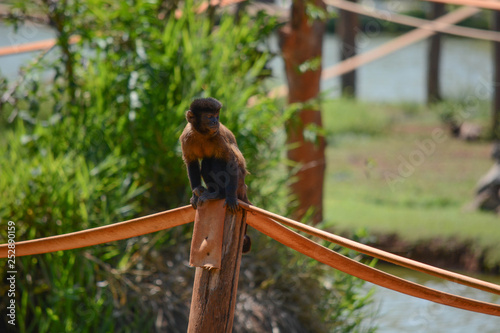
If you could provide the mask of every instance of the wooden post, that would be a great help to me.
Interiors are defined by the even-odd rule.
[[[339,10],[339,19],[337,27],[338,35],[341,40],[340,48],[340,56],[341,62],[356,55],[356,34],[358,26],[358,18],[356,13],[344,10]],[[341,90],[343,95],[349,97],[356,97],[356,70],[351,71],[346,73],[341,76]],[[358,0],[350,0],[348,1],[356,3]]]
[[[441,43],[441,33],[437,33],[430,38],[428,57],[427,89],[427,103],[430,104],[441,100],[440,88],[439,85],[440,81],[439,79],[440,65]],[[434,20],[441,16],[445,15],[445,4],[441,3],[430,3],[431,8],[429,18],[432,20]]]
[[[494,42],[494,52],[493,59],[494,63],[493,90],[492,117],[492,138],[495,140],[500,140],[500,42]],[[500,31],[500,11],[493,11],[493,31]]]
[[[233,320],[236,300],[243,241],[245,232],[246,218],[246,211],[241,208],[236,215],[229,212],[225,212],[221,265],[221,269],[208,269],[196,267],[188,329],[188,333],[205,333],[207,332],[228,333],[232,332]],[[220,214],[224,214],[225,209],[223,206],[224,200],[205,202],[202,207],[198,207],[197,213],[203,218],[204,210],[210,210],[215,209],[220,211]]]

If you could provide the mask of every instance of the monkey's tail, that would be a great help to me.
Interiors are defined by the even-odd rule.
[[[252,204],[249,200],[247,195],[248,187],[245,183],[244,187],[244,191],[241,191],[238,196],[238,200],[239,199],[248,204],[252,205]],[[244,193],[241,193],[242,192]]]

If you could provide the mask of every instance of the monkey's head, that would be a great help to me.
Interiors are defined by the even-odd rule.
[[[188,122],[192,125],[195,130],[204,135],[213,136],[217,134],[219,130],[219,112],[223,105],[216,99],[209,97],[211,98],[202,98],[196,99],[191,103],[190,108],[186,113],[186,118]]]

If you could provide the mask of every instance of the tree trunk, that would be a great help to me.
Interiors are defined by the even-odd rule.
[[[280,44],[285,65],[289,90],[288,103],[302,103],[307,102],[318,97],[320,90],[322,45],[325,26],[324,22],[307,16],[306,11],[307,2],[324,11],[325,7],[324,2],[317,0],[312,1],[300,0],[295,0],[292,5],[290,22],[280,31]],[[286,141],[290,147],[287,158],[301,166],[296,175],[296,182],[291,185],[291,190],[299,202],[293,218],[300,220],[312,208],[312,223],[319,223],[323,218],[323,187],[325,164],[325,141],[321,131],[316,131],[322,127],[321,110],[309,103],[306,107],[297,113],[287,125],[288,136]],[[313,139],[306,139],[303,133],[307,130],[311,131]]]
[[[492,115],[492,136],[494,140],[500,140],[500,42],[494,42],[494,53],[493,57],[494,61],[493,92]],[[500,11],[494,11],[493,16],[493,30],[500,32]]]
[[[427,103],[430,104],[441,100],[439,81],[441,45],[441,33],[438,33],[433,36],[430,39],[428,58],[427,92]],[[429,18],[433,20],[445,14],[445,4],[441,3],[431,3],[431,8]]]
[[[356,35],[358,24],[358,18],[356,13],[351,12],[344,10],[339,10],[339,19],[337,29],[339,38],[341,39],[341,48],[340,56],[341,62],[356,55]],[[349,97],[356,97],[356,70],[351,71],[346,73],[341,76],[341,84],[342,94]],[[348,0],[355,3],[358,0]]]

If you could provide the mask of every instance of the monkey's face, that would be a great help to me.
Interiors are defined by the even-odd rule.
[[[201,116],[200,120],[203,130],[206,134],[210,136],[214,136],[218,133],[220,124],[219,121],[219,112],[211,113],[213,112],[204,112]]]

